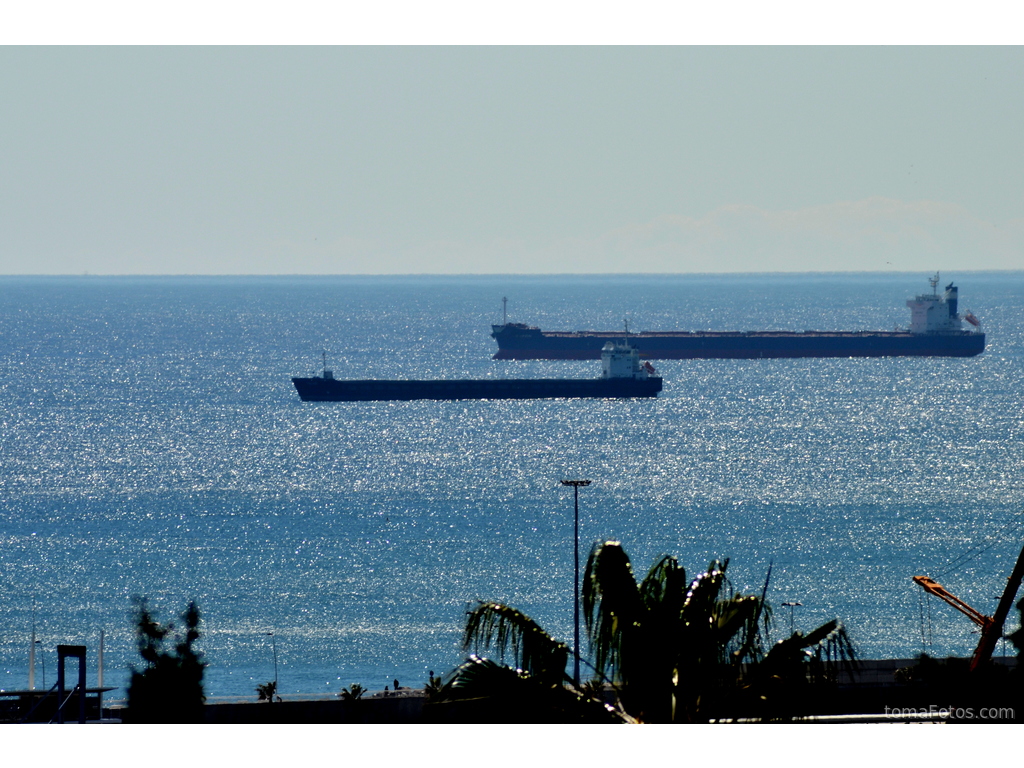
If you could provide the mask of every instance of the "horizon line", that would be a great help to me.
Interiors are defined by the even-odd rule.
[[[717,277],[742,276],[842,275],[891,275],[918,274],[924,270],[910,269],[906,270],[797,270],[710,272],[595,272],[591,273],[571,272],[533,273],[465,273],[427,272],[405,273],[91,273],[0,273],[0,278],[153,278],[157,279],[176,278],[311,278],[339,277],[350,278],[449,278],[453,277],[474,278],[545,278],[568,277],[588,278],[635,277],[713,276]],[[1008,274],[1024,272],[1024,269],[941,269],[934,272],[970,274]]]

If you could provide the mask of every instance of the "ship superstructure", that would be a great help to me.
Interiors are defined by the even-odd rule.
[[[929,279],[933,293],[917,295],[914,299],[907,300],[906,304],[911,310],[911,319],[910,332],[916,334],[954,334],[963,331],[963,318],[958,313],[958,290],[953,283],[948,284],[941,296],[937,294],[938,275]],[[970,318],[974,316],[967,313]]]

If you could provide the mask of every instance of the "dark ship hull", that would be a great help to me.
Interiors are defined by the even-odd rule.
[[[479,380],[340,380],[322,377],[297,378],[292,379],[302,401],[398,401],[421,400],[588,398],[628,398],[655,397],[662,388],[662,380],[659,376],[642,379],[503,379]],[[594,356],[599,359],[601,350]]]
[[[952,357],[972,357],[985,351],[985,333],[964,331],[919,334],[902,331],[829,332],[825,331],[790,332],[779,331],[725,332],[678,332],[629,333],[628,340],[645,359],[723,359],[858,357],[921,356]],[[623,339],[623,332],[552,332],[517,324],[493,326],[493,336],[500,347],[493,359],[502,360],[551,359],[598,359],[605,342]]]

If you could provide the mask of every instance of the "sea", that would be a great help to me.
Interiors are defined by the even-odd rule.
[[[981,319],[988,348],[977,358],[792,359],[654,361],[666,384],[658,399],[340,403],[301,403],[289,379],[331,368],[337,378],[590,377],[600,373],[597,361],[495,361],[490,325],[507,319],[551,329],[639,330],[886,330],[910,324],[906,299],[931,290],[921,273],[606,276],[210,277],[0,277],[0,689],[26,689],[34,639],[36,688],[56,682],[57,644],[86,645],[88,685],[98,685],[101,632],[106,701],[124,698],[131,667],[141,663],[134,636],[134,599],[144,597],[161,620],[175,623],[190,600],[200,607],[207,696],[256,700],[255,687],[276,678],[283,697],[336,695],[344,687],[420,686],[460,664],[465,611],[481,599],[508,602],[568,643],[573,629],[573,495],[562,479],[591,479],[579,495],[581,559],[596,541],[621,540],[640,579],[660,555],[674,555],[692,576],[723,558],[735,590],[767,596],[774,607],[772,639],[840,618],[862,658],[970,655],[979,638],[970,620],[911,583],[913,575],[929,575],[981,612],[992,614],[1024,539],[1024,272],[942,273],[960,286],[960,305]]]

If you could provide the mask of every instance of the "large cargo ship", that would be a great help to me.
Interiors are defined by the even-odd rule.
[[[968,311],[962,315],[958,311],[958,290],[951,282],[941,296],[937,292],[938,278],[929,279],[933,293],[918,295],[906,302],[911,311],[911,327],[892,331],[684,331],[647,331],[638,333],[626,331],[544,331],[537,327],[510,322],[492,326],[492,334],[500,349],[493,357],[500,360],[551,359],[592,359],[598,357],[604,344],[611,340],[626,340],[638,350],[641,357],[650,359],[852,357],[918,356],[967,357],[979,355],[985,349],[985,336],[976,317]],[[971,327],[965,331],[963,321]]]
[[[302,401],[358,401],[496,399],[587,398],[624,398],[655,397],[662,388],[662,378],[656,376],[651,363],[641,363],[637,350],[617,338],[605,343],[599,354],[602,360],[602,377],[594,379],[493,379],[471,380],[338,380],[325,366],[321,376],[305,378],[295,377],[292,381]]]

